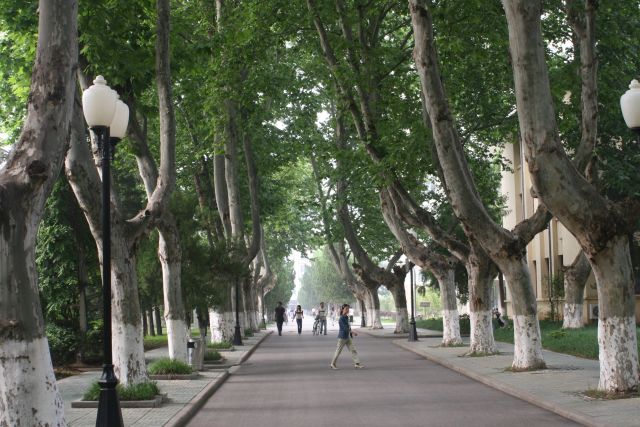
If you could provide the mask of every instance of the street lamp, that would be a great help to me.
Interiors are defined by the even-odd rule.
[[[629,85],[629,89],[620,97],[620,103],[623,117],[627,126],[637,134],[637,141],[640,145],[640,82],[634,78]]]
[[[261,299],[262,323],[262,328],[266,330],[268,328],[266,328],[265,309],[265,303],[264,298],[265,300],[264,288],[264,284],[263,282],[261,291],[262,295]]]
[[[409,334],[408,341],[413,342],[418,341],[418,337],[417,332],[415,318],[415,312],[414,289],[414,279],[413,270],[414,264],[410,262],[409,266],[410,282],[411,306],[411,319],[409,323]]]
[[[239,319],[239,286],[238,279],[236,276],[235,283],[235,328],[234,332],[233,345],[237,345],[242,346],[243,344],[241,334]]]
[[[95,134],[101,155],[102,179],[102,273],[103,303],[103,355],[104,361],[102,375],[99,382],[101,389],[99,399],[96,426],[105,427],[119,427],[124,426],[116,388],[118,381],[115,375],[112,361],[111,320],[111,262],[110,191],[110,162],[114,147],[120,139],[125,136],[128,122],[129,110],[126,104],[118,99],[117,93],[107,86],[103,76],[97,76],[93,85],[83,92],[82,99],[84,117],[89,127]]]

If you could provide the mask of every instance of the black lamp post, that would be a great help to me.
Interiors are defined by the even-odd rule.
[[[620,97],[620,103],[623,117],[627,126],[636,133],[636,141],[640,146],[640,82],[634,78],[629,85],[629,89]]]
[[[414,264],[410,262],[409,266],[410,282],[411,306],[411,318],[409,324],[409,334],[408,341],[413,342],[418,340],[415,318],[415,312],[414,289],[414,281],[413,270]]]
[[[239,286],[238,279],[236,276],[235,283],[235,328],[234,332],[233,345],[243,346],[242,340],[241,333],[239,318]]]
[[[262,324],[263,329],[267,330],[266,326],[265,311],[265,305],[264,298],[265,300],[264,287],[264,282],[262,285],[261,293],[262,297],[261,298]]]
[[[117,93],[108,87],[103,77],[99,75],[94,81],[94,85],[83,92],[83,111],[87,123],[96,136],[99,149],[101,153],[102,183],[102,277],[103,299],[103,356],[104,360],[102,376],[99,381],[101,389],[99,398],[96,427],[117,427],[124,426],[116,388],[118,381],[115,375],[112,359],[111,322],[111,249],[110,236],[111,232],[110,221],[110,163],[116,143],[124,136],[128,122],[129,108],[118,97]]]

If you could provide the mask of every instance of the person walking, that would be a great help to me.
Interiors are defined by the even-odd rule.
[[[297,307],[295,313],[296,323],[297,321],[298,334],[301,334],[302,326],[302,319],[304,318],[303,311],[300,305],[297,305]]]
[[[319,329],[319,334],[322,334],[324,330],[324,335],[327,335],[327,314],[324,302],[321,302],[319,308],[317,312],[317,316],[319,321],[320,331]]]
[[[357,336],[357,333],[351,330],[349,322],[349,315],[350,305],[346,304],[343,304],[340,311],[339,326],[338,341],[336,350],[330,365],[330,369],[338,369],[336,365],[337,360],[345,344],[350,351],[352,359],[354,363],[354,368],[359,369],[364,368],[360,362],[358,355],[352,340],[352,336]]]
[[[278,302],[276,307],[275,310],[275,318],[278,331],[278,335],[281,336],[282,334],[282,326],[284,322],[285,318],[285,309],[282,305],[282,302]]]

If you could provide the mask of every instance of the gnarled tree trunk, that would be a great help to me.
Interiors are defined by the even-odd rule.
[[[503,0],[508,25],[519,123],[527,161],[535,190],[541,200],[577,239],[591,264],[597,282],[599,303],[599,323],[598,332],[600,367],[599,389],[611,392],[636,390],[639,386],[637,339],[635,328],[635,302],[628,234],[636,226],[638,206],[637,200],[616,205],[598,192],[571,163],[562,146],[556,120],[545,57],[541,27],[542,6],[540,1]],[[578,28],[582,32],[581,55],[585,54],[581,71],[583,88],[594,89],[595,64],[588,61],[595,48],[595,0],[586,0],[584,11],[584,26]],[[590,95],[583,91],[583,119],[597,116],[597,104],[594,100],[595,92]]]
[[[585,286],[591,272],[591,266],[583,251],[580,251],[571,265],[565,268],[563,272],[564,282],[563,329],[576,329],[584,327],[583,313],[584,301],[584,292]]]
[[[68,140],[69,124],[73,108],[75,88],[74,74],[77,63],[77,2],[64,0],[39,1],[39,35],[26,118],[20,138],[0,173],[0,425],[64,426],[63,403],[58,390],[51,362],[40,301],[35,264],[35,249],[37,229],[43,214],[45,203],[59,174]]]

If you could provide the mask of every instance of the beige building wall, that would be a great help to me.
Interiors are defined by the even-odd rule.
[[[558,276],[561,271],[561,267],[570,265],[581,250],[575,237],[554,217],[546,230],[538,234],[527,246],[527,263],[529,267],[538,303],[538,312],[540,319],[548,319],[552,313],[552,304],[549,297],[551,279]],[[532,215],[538,207],[538,200],[531,195],[532,186],[530,177],[519,142],[506,146],[503,155],[510,163],[511,171],[504,171],[502,175],[501,192],[506,199],[507,209],[503,219],[503,226],[508,229],[513,229],[517,223]],[[593,321],[589,312],[593,304],[597,304],[597,292],[594,278],[592,273],[585,288],[584,317],[586,322]],[[560,298],[556,305],[554,300],[556,318],[562,318],[563,302]],[[506,307],[508,317],[513,315],[507,283],[506,290]],[[640,296],[636,296],[636,321],[640,323]]]

